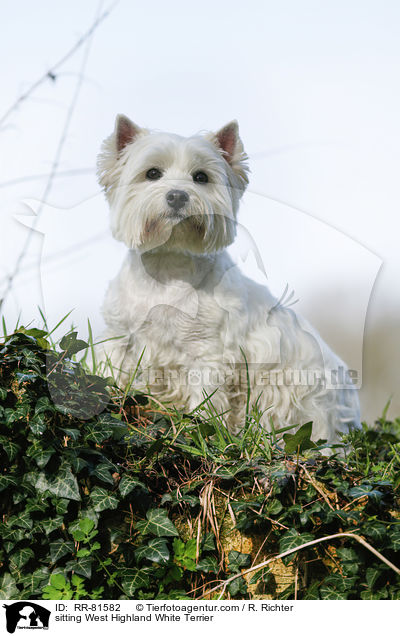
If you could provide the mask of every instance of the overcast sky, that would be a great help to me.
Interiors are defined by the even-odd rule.
[[[99,334],[103,328],[99,310],[107,281],[116,273],[125,249],[108,235],[108,209],[97,185],[94,168],[100,143],[112,130],[116,113],[124,112],[140,125],[187,135],[216,128],[237,117],[252,171],[239,219],[241,227],[235,253],[245,271],[259,280],[266,280],[255,259],[260,254],[272,290],[279,296],[287,283],[298,299],[297,307],[319,328],[325,338],[353,368],[363,372],[362,402],[364,415],[370,420],[379,415],[386,401],[393,393],[392,415],[399,415],[400,300],[398,279],[400,270],[399,221],[400,3],[393,1],[352,0],[329,2],[299,0],[190,3],[176,0],[147,3],[122,0],[94,33],[84,79],[61,157],[60,172],[75,172],[55,179],[22,269],[3,310],[10,328],[21,311],[24,323],[37,319],[37,305],[44,307],[52,325],[69,310],[83,335],[88,316]],[[1,129],[0,217],[0,291],[23,245],[27,230],[14,216],[39,208],[49,173],[76,84],[85,48],[81,49],[8,117]],[[30,85],[45,72],[87,31],[99,11],[111,6],[97,1],[4,1],[2,8],[0,117]]]

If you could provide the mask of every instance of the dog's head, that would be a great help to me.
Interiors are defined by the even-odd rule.
[[[140,128],[123,115],[117,117],[114,133],[105,140],[98,161],[98,175],[111,207],[112,217],[111,226],[115,238],[124,241],[128,247],[134,247],[145,251],[163,246],[172,249],[211,253],[228,245],[233,241],[236,230],[236,217],[240,199],[248,183],[246,157],[238,132],[237,122],[232,122],[217,132],[185,138],[175,135]]]

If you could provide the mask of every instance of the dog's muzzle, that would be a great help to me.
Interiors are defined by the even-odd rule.
[[[166,200],[169,206],[175,211],[177,211],[184,207],[186,203],[188,203],[189,199],[189,195],[184,191],[175,189],[170,191],[166,194]]]

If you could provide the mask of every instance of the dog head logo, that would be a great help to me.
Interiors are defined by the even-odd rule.
[[[49,621],[51,612],[45,608],[35,603],[29,601],[29,602],[22,601],[7,605],[3,605],[6,611],[6,626],[8,633],[13,634],[16,629],[48,629]]]

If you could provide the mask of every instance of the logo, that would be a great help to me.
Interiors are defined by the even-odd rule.
[[[9,605],[4,604],[3,606],[6,611],[6,624],[7,630],[10,634],[14,633],[16,629],[48,629],[49,621],[51,612],[45,608],[33,602],[20,601]]]

